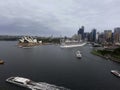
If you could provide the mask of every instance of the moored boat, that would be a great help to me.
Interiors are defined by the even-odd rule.
[[[0,64],[4,64],[4,61],[2,60],[0,60]]]
[[[115,75],[116,76],[120,77],[120,71],[116,70],[111,70],[111,73]]]
[[[76,44],[63,44],[59,47],[64,48],[71,48],[84,46],[86,43],[78,43]]]

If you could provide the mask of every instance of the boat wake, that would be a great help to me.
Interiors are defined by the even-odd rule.
[[[57,85],[50,84],[43,82],[39,82],[35,85],[42,88],[40,90],[71,90],[60,86],[55,86]],[[31,89],[33,90],[37,90],[39,89]]]

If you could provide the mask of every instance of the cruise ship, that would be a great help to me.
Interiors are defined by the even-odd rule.
[[[86,45],[86,42],[81,42],[73,40],[71,41],[72,40],[67,40],[63,42],[62,41],[60,47],[63,48],[69,48],[80,47]]]
[[[20,86],[31,89],[32,90],[71,90],[63,87],[61,87],[50,84],[42,82],[35,82],[29,79],[21,77],[11,77],[7,79],[6,78],[6,82],[7,82]]]
[[[76,44],[66,44],[59,46],[62,48],[68,48],[79,47],[83,46],[87,43],[80,43]]]
[[[120,77],[120,71],[116,70],[111,70],[111,73],[115,75],[116,76]]]

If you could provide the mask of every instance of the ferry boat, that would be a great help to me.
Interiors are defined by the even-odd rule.
[[[80,59],[81,57],[82,59],[82,55],[80,51],[77,51],[76,53],[76,57]]]
[[[111,70],[111,73],[115,75],[116,76],[120,77],[120,71],[116,70]]]
[[[20,86],[31,89],[32,90],[71,90],[63,87],[61,87],[50,84],[42,82],[35,82],[29,79],[21,77],[11,77],[7,79],[6,78],[6,82],[7,82]]]

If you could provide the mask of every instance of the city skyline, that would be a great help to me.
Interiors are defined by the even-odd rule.
[[[85,32],[89,32],[94,28],[98,29],[97,30],[97,31],[102,32],[105,30],[114,30],[115,27],[119,27],[120,26],[120,22],[119,18],[120,14],[119,10],[120,8],[119,3],[120,1],[118,0],[107,0],[101,1],[97,0],[93,0],[93,2],[91,2],[88,0],[60,0],[62,1],[54,0],[29,0],[19,0],[21,1],[13,0],[0,0],[1,1],[0,6],[0,12],[1,10],[0,19],[0,34],[16,35],[32,35],[51,36],[49,35],[59,36],[61,35],[70,36],[76,33],[78,29],[82,26],[85,26]]]

